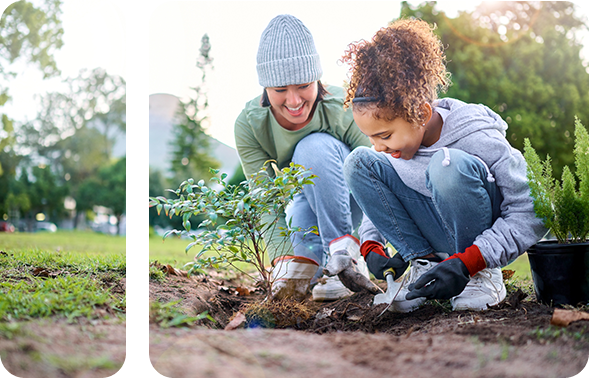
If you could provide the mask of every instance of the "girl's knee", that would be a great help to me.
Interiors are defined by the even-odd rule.
[[[476,165],[479,163],[475,157],[463,151],[455,149],[446,149],[438,151],[433,155],[426,172],[426,178],[428,189],[434,187],[439,191],[451,191],[456,193],[463,186],[465,177],[473,177],[473,173],[476,171]]]
[[[349,153],[344,162],[344,175],[346,178],[355,176],[358,172],[364,170],[367,166],[366,162],[369,155],[373,152],[370,148],[361,146],[362,147],[358,147]]]

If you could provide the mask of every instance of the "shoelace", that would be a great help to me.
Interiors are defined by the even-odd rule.
[[[416,259],[411,262],[411,267],[408,273],[403,276],[403,280],[401,282],[400,290],[405,287],[416,281],[421,276],[420,271],[425,270],[430,262],[426,260],[420,259]],[[421,264],[425,262],[425,265]]]
[[[486,280],[491,285],[494,290],[494,295],[498,301],[500,297],[500,290],[495,284],[492,279],[492,273],[489,271],[479,271],[475,276],[471,278],[471,282],[474,287],[481,291],[485,288],[484,284]]]

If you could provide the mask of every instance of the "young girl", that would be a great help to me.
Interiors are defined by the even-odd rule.
[[[324,86],[321,82],[322,70],[312,35],[302,22],[292,15],[280,15],[272,19],[262,34],[257,55],[257,70],[260,85],[264,88],[262,95],[248,102],[235,122],[235,142],[246,178],[261,169],[265,162],[273,158],[280,169],[293,162],[304,166],[318,176],[313,185],[307,185],[301,194],[297,195],[290,207],[289,214],[292,226],[307,229],[316,226],[320,235],[309,234],[303,238],[301,233],[295,233],[290,243],[280,235],[280,227],[287,228],[286,214],[280,214],[274,233],[266,240],[274,268],[272,275],[275,280],[273,290],[276,297],[304,298],[311,283],[315,284],[312,291],[314,300],[333,300],[353,294],[336,277],[320,280],[327,255],[340,249],[345,249],[361,264],[363,260],[360,254],[359,241],[349,234],[360,224],[362,213],[352,197],[343,177],[343,161],[354,147],[370,145],[367,137],[356,127],[352,115],[343,109],[344,89],[333,86]],[[368,270],[364,264],[364,273],[368,277]],[[268,222],[272,222],[275,216],[269,216]]]
[[[373,148],[358,147],[347,158],[344,165],[345,178],[354,197],[368,219],[361,227],[362,253],[373,273],[386,267],[387,260],[382,247],[388,240],[405,261],[412,261],[405,283],[390,308],[394,311],[412,311],[428,299],[451,299],[453,309],[469,309],[482,310],[503,300],[506,294],[500,267],[508,264],[541,238],[547,231],[535,216],[526,178],[526,166],[522,154],[510,146],[505,137],[507,125],[497,114],[484,105],[469,104],[450,98],[437,99],[438,92],[447,89],[450,74],[446,70],[442,44],[425,21],[401,19],[378,31],[371,41],[351,44],[342,59],[351,66],[351,80],[344,105],[352,104],[354,118],[361,131],[370,138]],[[376,258],[382,261],[380,269],[369,262]]]

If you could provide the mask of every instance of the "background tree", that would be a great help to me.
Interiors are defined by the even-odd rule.
[[[10,66],[17,61],[23,61],[37,66],[43,73],[44,78],[54,77],[60,73],[56,65],[53,55],[62,45],[63,29],[61,23],[61,2],[57,0],[48,0],[38,5],[34,5],[30,2],[24,0],[13,3],[6,8],[0,18],[0,152],[10,154],[16,142],[13,122],[1,109],[10,99],[8,82],[17,75]],[[0,161],[0,178],[3,174],[4,169]],[[0,197],[1,204],[6,197]]]
[[[90,127],[82,127],[72,135],[56,143],[57,151],[61,152],[54,159],[54,167],[60,177],[68,183],[69,187],[69,194],[76,202],[76,209],[73,227],[77,229],[80,216],[86,211],[92,209],[95,204],[95,200],[91,190],[96,187],[99,180],[97,176],[100,168],[109,165],[110,157],[106,157],[100,143],[95,142],[102,140],[103,135],[96,128]]]
[[[452,84],[446,95],[468,102],[485,104],[500,114],[509,124],[507,139],[515,147],[523,151],[523,141],[526,136],[532,140],[537,151],[542,157],[550,152],[555,168],[555,173],[559,178],[564,165],[572,165],[573,157],[569,152],[573,136],[575,115],[584,120],[589,120],[589,75],[586,64],[581,60],[580,53],[582,46],[576,36],[576,31],[587,28],[587,21],[578,19],[574,12],[575,4],[563,1],[551,1],[533,2],[520,1],[516,2],[483,2],[474,12],[462,12],[455,18],[451,19],[442,11],[437,10],[435,2],[429,2],[413,8],[403,1],[401,17],[413,16],[421,18],[438,26],[436,31],[447,48],[448,69],[452,74]]]
[[[126,132],[126,84],[123,78],[116,75],[109,75],[103,68],[97,68],[91,71],[82,69],[77,77],[64,79],[64,83],[68,87],[66,91],[48,93],[40,97],[41,105],[35,119],[21,126],[20,130],[22,137],[19,141],[22,145],[36,151],[38,155],[45,158],[54,163],[65,153],[61,141],[86,127],[92,127],[100,132],[101,137],[94,141],[100,148],[104,159],[109,160],[112,156],[112,147],[117,136]]]
[[[21,189],[14,195],[19,195],[26,194],[29,200],[28,211],[24,212],[24,217],[27,222],[29,231],[34,229],[32,225],[35,220],[36,214],[41,213],[45,214],[50,219],[52,218],[57,219],[65,214],[64,201],[69,189],[63,183],[48,166],[40,165],[32,167],[30,170],[22,170],[18,182]]]
[[[100,169],[109,165],[112,158],[112,149],[117,137],[126,132],[126,87],[124,79],[118,76],[111,76],[103,69],[97,68],[93,70],[81,70],[77,77],[64,79],[67,91],[49,93],[41,97],[41,105],[36,118],[20,127],[19,145],[36,159],[48,165],[62,181],[67,182],[70,196],[76,200],[76,211],[74,219],[74,229],[78,226],[80,215],[91,209],[95,202],[89,191],[99,180],[97,176]]]
[[[119,235],[122,215],[125,213],[126,205],[126,158],[123,157],[112,164],[108,166],[101,168],[98,175],[98,181],[99,185],[95,188],[96,198],[96,204],[106,207],[111,209],[117,220],[117,235]]]
[[[3,214],[3,218],[7,219],[18,224],[21,216],[27,214],[31,207],[31,202],[28,191],[26,186],[16,179],[16,167],[20,158],[13,156],[9,156],[15,154],[11,153],[0,154],[0,159],[6,169],[4,174],[0,176],[0,207],[0,214]]]
[[[201,84],[191,88],[196,94],[186,102],[181,101],[178,116],[179,122],[173,126],[173,138],[171,144],[171,169],[173,173],[172,180],[172,187],[176,187],[179,183],[189,178],[197,180],[203,179],[208,180],[211,176],[208,168],[220,168],[220,163],[211,156],[210,138],[206,133],[205,123],[209,121],[207,112],[208,102],[206,83],[206,76],[208,71],[213,69],[212,63],[213,59],[210,54],[211,47],[208,36],[206,33],[201,40],[200,54],[196,65],[202,71]]]

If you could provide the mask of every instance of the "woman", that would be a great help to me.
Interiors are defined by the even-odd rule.
[[[320,81],[322,70],[311,33],[299,19],[290,15],[280,15],[271,20],[261,37],[257,58],[257,69],[260,86],[264,87],[263,94],[248,102],[236,121],[235,128],[236,146],[246,178],[258,171],[268,159],[276,160],[279,169],[288,166],[291,161],[313,171],[319,177],[314,180],[315,184],[306,186],[301,194],[297,195],[286,214],[281,214],[274,233],[265,241],[268,245],[273,268],[273,294],[279,298],[288,296],[303,298],[312,283],[314,300],[333,300],[352,294],[337,278],[319,279],[329,251],[346,249],[358,262],[367,277],[368,271],[359,252],[359,242],[351,233],[360,222],[362,214],[346,186],[343,174],[343,161],[356,146],[369,146],[369,139],[359,131],[354,122],[352,112],[343,110],[343,88],[323,85]],[[277,227],[286,227],[286,217],[292,219],[292,226],[306,229],[317,226],[319,235],[311,234],[304,237],[299,233],[293,234],[290,243],[285,243]]]

